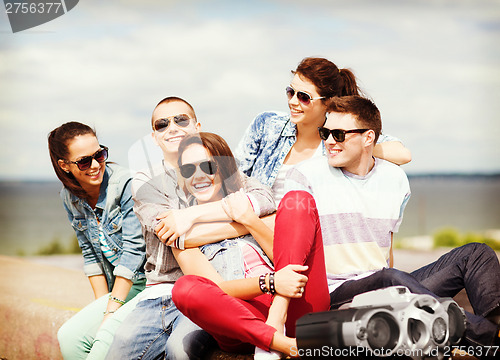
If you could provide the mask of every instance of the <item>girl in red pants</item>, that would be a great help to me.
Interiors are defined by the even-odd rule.
[[[329,299],[320,224],[314,200],[310,194],[303,192],[290,192],[282,200],[278,209],[275,227],[276,231],[272,253],[269,249],[272,238],[272,231],[265,227],[252,210],[248,202],[242,201],[242,194],[238,192],[226,197],[226,210],[234,220],[246,226],[269,256],[274,261],[276,272],[234,281],[223,281],[218,275],[198,249],[178,250],[173,249],[178,262],[186,275],[177,281],[173,290],[173,300],[180,311],[213,336],[223,350],[234,352],[251,351],[254,345],[264,350],[274,349],[286,355],[297,354],[295,335],[295,321],[305,313],[328,310],[329,306]],[[206,148],[205,154],[199,149],[193,149],[194,145],[187,147],[181,143],[179,150],[181,174],[184,166],[189,163],[200,162],[204,156],[212,156]],[[186,189],[200,200],[197,192],[200,182],[190,184],[190,179],[186,179]],[[247,264],[253,257],[244,255],[246,268],[256,268]],[[212,197],[211,201],[219,200],[222,196]],[[286,334],[282,331],[286,322]]]

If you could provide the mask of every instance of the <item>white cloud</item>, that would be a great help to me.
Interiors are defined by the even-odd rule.
[[[490,1],[437,2],[413,1],[406,6],[398,6],[394,1],[377,2],[378,6],[369,1],[337,2],[258,2],[253,5],[221,1],[209,8],[202,2],[120,2],[120,6],[106,2],[84,1],[65,16],[43,26],[48,32],[17,34],[1,33],[0,58],[0,123],[4,147],[17,149],[18,159],[3,152],[0,165],[0,176],[39,177],[52,176],[46,148],[46,134],[64,121],[76,120],[95,125],[101,138],[111,148],[112,160],[126,164],[128,148],[138,139],[149,132],[149,119],[153,106],[164,96],[179,95],[192,102],[205,129],[218,132],[234,147],[252,117],[263,110],[286,110],[284,88],[291,77],[289,71],[304,57],[310,55],[326,56],[342,67],[351,67],[381,109],[386,130],[403,139],[413,152],[415,161],[405,168],[409,171],[432,171],[436,170],[465,171],[464,163],[473,171],[499,171],[498,124],[500,81],[500,51],[496,45],[500,34],[500,5]],[[472,134],[482,143],[463,152]]]

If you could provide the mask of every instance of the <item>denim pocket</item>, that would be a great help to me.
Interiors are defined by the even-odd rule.
[[[121,231],[122,228],[123,216],[120,208],[115,209],[109,213],[108,220],[104,227],[104,228],[109,235],[111,235],[117,232]]]
[[[85,217],[80,217],[78,218],[74,218],[71,225],[77,231],[85,231],[88,229],[88,225],[87,221]]]
[[[173,301],[171,296],[163,296],[161,300],[161,310],[162,328],[168,333],[172,333],[173,323],[177,317],[181,313],[177,309]]]

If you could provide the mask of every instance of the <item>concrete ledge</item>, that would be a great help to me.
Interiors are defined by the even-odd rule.
[[[64,268],[32,262],[24,259],[0,255],[0,272],[3,276],[0,286],[0,360],[23,360],[38,359],[57,360],[62,359],[57,339],[57,331],[64,322],[93,300],[93,294],[87,278],[82,271]],[[435,260],[441,254],[396,251],[397,267],[407,271]],[[208,360],[224,360],[228,359],[249,360],[253,359],[253,354],[232,354],[217,350],[208,355]],[[473,311],[463,290],[455,297],[456,301],[468,311]],[[464,356],[459,358],[465,360]]]
[[[0,272],[4,278],[0,282],[0,360],[62,360],[57,337],[57,331],[63,323],[94,299],[88,279],[81,271],[32,262],[25,259],[0,255]],[[215,350],[208,356],[208,360],[224,360],[228,359],[249,360],[253,359],[253,354],[243,355],[227,353],[220,350]]]
[[[82,271],[70,270],[47,265],[36,264],[22,259],[4,256],[0,256],[0,271],[2,278],[0,285],[0,357],[9,360],[49,359],[53,360],[62,359],[57,339],[57,331],[62,324],[78,311],[93,300],[93,294],[87,278]]]

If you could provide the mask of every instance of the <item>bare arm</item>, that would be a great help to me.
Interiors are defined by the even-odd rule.
[[[131,280],[121,277],[117,276],[111,293],[111,297],[113,297],[119,300],[124,301],[127,297],[133,283]],[[116,301],[109,298],[106,310],[106,314],[104,317],[103,322],[113,314],[117,310],[123,305]]]
[[[411,154],[410,150],[405,147],[401,142],[397,141],[386,141],[388,142],[379,143],[375,145],[373,152],[373,156],[389,161],[398,165],[402,165],[411,162]]]
[[[216,201],[210,203],[192,206],[188,208],[176,210],[172,210],[161,213],[157,216],[158,224],[155,228],[156,233],[159,238],[168,245],[172,245],[178,237],[188,232],[195,224],[216,223],[220,226],[231,220],[222,207],[222,201]]]
[[[232,222],[225,222],[201,224],[195,224],[186,234],[184,242],[185,248],[191,248],[201,246],[206,244],[218,242],[222,239],[233,238],[249,234],[251,232],[243,225],[234,221]],[[261,221],[269,228],[273,231],[274,225],[275,213],[261,218]]]
[[[272,262],[273,258],[273,242],[274,234],[273,232],[274,226],[271,228],[267,226],[265,222],[260,219],[253,211],[250,203],[244,192],[240,191],[229,195],[223,200],[223,207],[227,214],[235,221],[245,226],[259,244]]]
[[[196,275],[205,277],[213,281],[227,294],[241,299],[251,299],[262,294],[259,285],[259,278],[248,278],[226,281],[219,275],[202,252],[197,248],[183,250],[172,248],[173,253],[181,269],[185,275]],[[304,286],[307,281],[307,277],[298,272],[307,270],[307,266],[297,265],[290,265],[278,271],[275,278],[276,291],[284,296],[293,297],[300,297],[301,295],[297,290],[297,288]],[[267,275],[266,280],[267,285],[269,286],[268,279]]]
[[[94,293],[95,299],[97,299],[103,296],[108,293],[108,287],[106,279],[104,275],[97,275],[93,276],[88,276],[93,291]]]
[[[394,267],[394,263],[393,246],[393,233],[391,233],[391,241],[389,257],[389,267],[392,268]]]

